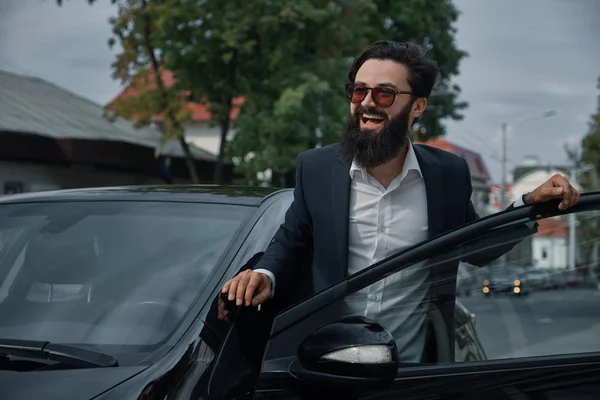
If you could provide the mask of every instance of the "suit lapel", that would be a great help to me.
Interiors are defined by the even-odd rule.
[[[430,239],[443,231],[444,223],[444,215],[445,209],[443,181],[442,170],[437,166],[435,162],[427,152],[423,150],[422,145],[413,145],[414,150],[424,179],[426,189],[428,222],[428,235]]]
[[[339,260],[339,265],[342,270],[344,278],[347,276],[348,253],[349,239],[349,213],[350,177],[349,172],[350,168],[350,164],[342,160],[341,156],[338,153],[338,159],[331,172],[332,183],[331,187],[332,193],[332,205],[333,219],[336,236],[334,241],[337,245],[337,249]]]

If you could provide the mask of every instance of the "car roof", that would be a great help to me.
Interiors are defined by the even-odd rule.
[[[268,198],[283,192],[291,192],[292,189],[283,189],[263,187],[205,185],[156,185],[154,186],[129,186],[68,189],[0,196],[0,204],[42,202],[75,201],[161,201],[198,202],[258,206]]]

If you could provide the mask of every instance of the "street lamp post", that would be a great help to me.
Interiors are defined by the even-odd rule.
[[[507,163],[506,148],[506,144],[507,128],[508,124],[504,121],[501,128],[501,168],[502,166],[501,184],[500,207],[500,211],[504,210],[506,207],[505,203],[506,199],[506,169]]]
[[[506,148],[508,123],[503,121],[501,128],[501,148],[502,152],[501,161],[502,171],[500,193],[500,212],[506,208],[506,183],[507,155]],[[525,117],[511,123],[513,126],[520,123],[531,119],[540,118],[548,118],[556,115],[558,111],[552,110],[543,113]]]
[[[501,163],[502,171],[500,193],[500,211],[503,211],[506,207],[506,181],[507,159],[507,137],[508,123],[504,121],[501,126]],[[531,119],[552,117],[556,115],[558,111],[550,110],[543,113],[525,117],[511,123],[512,126]],[[506,264],[506,255],[502,255],[500,259],[500,264],[503,268]]]

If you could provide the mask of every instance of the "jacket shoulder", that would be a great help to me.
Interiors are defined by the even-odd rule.
[[[424,144],[414,144],[413,146],[417,147],[422,154],[439,165],[450,167],[454,166],[458,167],[459,166],[463,167],[463,166],[467,165],[466,160],[462,157],[451,152],[428,145]]]
[[[312,163],[317,162],[321,163],[322,162],[332,161],[337,159],[339,155],[339,143],[335,143],[323,147],[310,149],[303,152],[298,155],[298,159],[307,162]]]
[[[322,147],[310,149],[300,153],[300,157],[322,157],[333,156],[337,156],[340,146],[338,142],[333,144],[327,145]]]

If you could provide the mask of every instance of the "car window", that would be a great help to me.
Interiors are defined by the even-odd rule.
[[[215,269],[240,227],[254,211],[253,207],[227,205],[159,202],[76,202],[3,205],[0,209],[0,236],[4,245],[0,252],[0,337],[67,343],[102,345],[154,345],[167,338],[177,326]],[[17,237],[14,233],[16,229],[22,233]]]
[[[418,262],[346,297],[344,315],[362,315],[376,320],[394,335],[403,362],[472,361],[479,359],[506,359],[564,354],[600,352],[600,318],[597,311],[600,306],[600,289],[598,285],[600,238],[600,214],[595,211],[578,212],[574,223],[563,217],[538,219],[537,231],[530,231],[524,221],[504,226],[458,247],[451,247],[430,258]],[[451,361],[440,357],[436,336],[445,335],[444,339],[455,348]],[[462,267],[457,280],[457,268],[462,260],[479,267],[475,269]],[[576,232],[573,240],[569,240],[569,231],[573,227]],[[453,323],[451,329],[445,329],[442,322]],[[454,294],[455,287],[458,293],[457,306]],[[465,279],[465,274],[473,275],[473,279]],[[460,317],[466,314],[471,316],[470,320]],[[575,258],[569,257],[574,248]],[[464,295],[469,288],[470,295]]]

